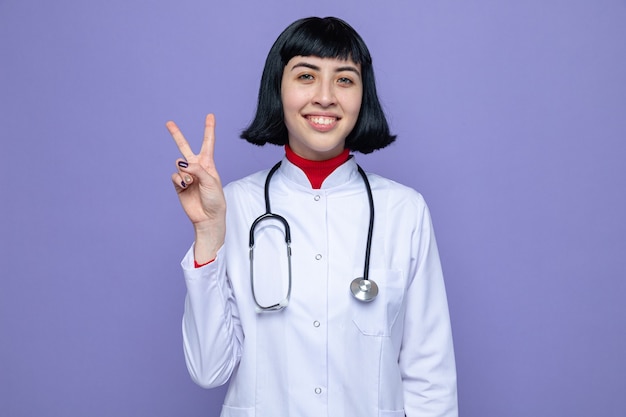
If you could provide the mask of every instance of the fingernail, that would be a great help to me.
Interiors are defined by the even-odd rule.
[[[178,164],[179,167],[186,168],[188,167],[188,163],[184,161],[179,161]]]
[[[180,183],[183,188],[186,188],[187,184],[183,181],[180,182],[182,183]]]
[[[187,183],[190,183],[192,180],[190,176],[189,175],[185,175],[184,177],[184,181]]]

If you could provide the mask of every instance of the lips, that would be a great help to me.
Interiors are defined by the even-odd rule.
[[[316,130],[321,131],[327,131],[333,128],[336,124],[339,119],[337,117],[333,116],[309,115],[306,118],[311,126]]]

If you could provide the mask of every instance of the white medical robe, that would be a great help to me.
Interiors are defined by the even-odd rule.
[[[221,414],[225,417],[383,417],[457,417],[456,374],[449,316],[442,272],[429,212],[421,195],[409,188],[376,175],[368,174],[374,195],[375,217],[369,276],[379,287],[379,295],[373,302],[365,303],[354,298],[349,289],[352,280],[363,275],[369,216],[369,205],[364,183],[357,170],[355,159],[351,158],[331,174],[317,191],[312,189],[303,171],[285,159],[271,180],[269,193],[272,212],[282,215],[290,224],[292,244],[292,289],[288,307],[280,312],[260,313],[256,311],[250,283],[249,230],[254,220],[265,212],[264,187],[267,171],[260,172],[225,186],[227,205],[227,228],[226,241],[214,262],[200,268],[194,268],[192,247],[182,262],[187,288],[183,326],[185,356],[191,377],[202,387],[214,387],[231,381]],[[283,299],[288,289],[288,262],[283,228],[278,222],[262,222],[255,232],[254,273],[255,295],[261,304],[270,305]]]

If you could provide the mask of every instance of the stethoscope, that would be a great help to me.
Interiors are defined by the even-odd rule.
[[[280,166],[282,162],[278,162],[269,172],[266,178],[264,189],[265,206],[266,210],[264,214],[255,219],[250,228],[249,241],[250,273],[251,291],[256,307],[257,312],[279,311],[284,309],[288,304],[291,296],[292,280],[291,255],[291,237],[290,226],[285,218],[277,214],[271,212],[269,192],[269,187],[271,179],[274,174]],[[254,284],[254,233],[257,226],[265,220],[276,220],[283,224],[287,255],[288,275],[288,284],[287,293],[284,299],[275,304],[269,305],[261,305],[257,299]],[[361,166],[357,165],[357,169],[363,180],[367,191],[370,213],[369,224],[365,256],[363,277],[355,278],[350,285],[350,290],[353,296],[358,300],[365,302],[370,302],[375,299],[378,293],[378,286],[374,281],[369,279],[369,267],[374,221],[374,205],[371,187],[367,177]]]

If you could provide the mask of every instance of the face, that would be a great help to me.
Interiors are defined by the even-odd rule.
[[[334,58],[321,58],[313,56],[296,56],[289,61],[284,69],[281,86],[281,94],[285,122],[288,132],[288,139],[291,149],[301,157],[312,160],[326,160],[338,155],[343,151],[346,138],[355,126],[360,111],[363,89],[361,74],[361,66],[350,60],[342,60]]]

